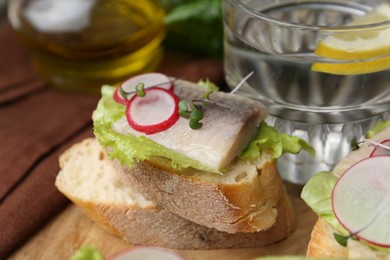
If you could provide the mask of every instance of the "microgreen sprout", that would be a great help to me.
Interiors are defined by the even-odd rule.
[[[183,100],[179,101],[179,110],[178,112],[180,116],[185,118],[189,118],[189,124],[190,128],[196,130],[196,129],[200,129],[203,125],[200,121],[204,118],[204,110],[210,105],[216,103],[212,101],[211,102],[210,95],[215,91],[211,90],[209,91],[208,91],[203,95],[204,99],[202,100],[193,100],[190,104],[190,109],[187,105]]]
[[[204,113],[200,110],[194,109],[190,114],[190,120],[189,124],[192,130],[193,129],[200,129],[203,125],[200,121],[203,119],[204,115]]]
[[[363,139],[363,141],[359,142],[355,139],[352,139],[351,142],[351,147],[352,151],[354,151],[360,149],[359,145],[363,142],[367,142],[371,145],[373,145],[379,147],[380,147],[386,150],[390,150],[390,147],[388,146],[369,139]]]
[[[386,150],[390,150],[390,147],[386,145],[384,145],[380,143],[367,139],[365,139],[363,140],[371,144],[382,148]]]
[[[179,105],[179,110],[178,112],[180,116],[185,118],[189,118],[189,125],[191,129],[199,129],[204,125],[200,122],[204,117],[204,112],[208,107],[217,103],[210,98],[211,94],[215,92],[215,90],[210,90],[205,92],[203,96],[203,100],[192,100],[190,103],[191,110],[185,102],[181,100],[178,105]],[[240,82],[230,93],[233,94],[238,91],[238,90],[249,77],[252,76],[253,72],[251,72],[244,78]]]
[[[152,87],[162,86],[167,84],[172,83],[178,79],[175,79],[167,82],[164,82],[149,86],[145,85],[146,84],[142,82],[138,82],[134,87],[134,90],[128,91],[125,90],[123,85],[122,84],[119,88],[119,93],[123,99],[127,100],[130,95],[135,94],[141,97],[145,96],[145,90]]]
[[[233,94],[239,90],[248,79],[252,76],[254,72],[253,71],[251,72],[239,82],[239,84],[229,93]]]
[[[353,235],[351,234],[347,236],[340,235],[340,234],[335,233],[333,234],[335,239],[341,246],[346,247],[348,243],[348,240],[351,239],[355,239]]]
[[[351,147],[352,151],[354,151],[360,149],[359,144],[355,138],[351,140]]]
[[[141,82],[139,83],[135,86],[135,87],[137,95],[137,96],[142,97],[144,97],[146,93],[145,92],[144,90],[145,84]]]
[[[122,86],[120,87],[119,88],[119,92],[120,94],[123,99],[127,99],[127,95],[130,94],[124,90]]]
[[[188,107],[186,103],[182,100],[180,100],[178,104],[179,110],[178,112],[180,116],[186,118],[188,113],[189,113]]]

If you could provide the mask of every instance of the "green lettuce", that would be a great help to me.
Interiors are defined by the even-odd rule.
[[[167,29],[167,36],[163,44],[169,49],[176,50],[188,51],[202,55],[212,56],[217,58],[221,58],[223,53],[223,32],[222,9],[222,0],[162,0],[162,3],[166,11],[166,15],[164,18],[164,22]]]
[[[315,152],[313,148],[307,143],[303,139],[286,134],[282,133],[278,133],[274,128],[268,125],[264,122],[262,122],[259,127],[259,131],[254,141],[244,150],[240,156],[243,159],[247,158],[253,160],[259,157],[262,152],[270,149],[273,150],[273,158],[278,158],[285,153],[289,153],[296,154],[303,150],[308,152],[314,156]]]
[[[390,126],[390,120],[386,120],[388,121],[381,121],[377,122],[373,128],[374,129],[372,129],[366,133],[366,138],[370,138],[372,137],[386,128],[389,128]]]
[[[76,252],[71,258],[71,260],[102,260],[104,259],[102,255],[100,253],[98,249],[92,246],[85,246],[76,251]]]
[[[112,160],[116,159],[123,165],[132,167],[136,161],[141,161],[146,160],[152,157],[165,158],[171,160],[171,167],[178,169],[182,169],[190,167],[200,170],[210,172],[220,173],[219,171],[204,165],[200,162],[175,152],[143,136],[136,137],[131,135],[123,135],[116,132],[112,129],[112,124],[125,115],[125,106],[116,103],[112,97],[116,87],[106,86],[102,86],[102,96],[93,115],[94,127],[94,134],[102,145],[109,148],[109,156]],[[270,127],[265,123],[261,123],[258,134],[256,138],[242,154],[240,158],[251,160],[257,159],[263,151],[273,150],[273,157],[276,159],[286,152],[293,153],[297,153],[303,149],[314,154],[313,148],[300,138],[290,136],[286,134],[277,133],[274,128]],[[210,85],[207,82],[201,84]]]
[[[212,91],[218,91],[219,89],[219,87],[214,83],[208,79],[204,80],[200,79],[197,83],[199,86],[204,87]]]
[[[341,225],[336,218],[333,212],[332,205],[332,192],[338,178],[330,172],[323,171],[314,175],[308,182],[304,187],[301,194],[301,197],[312,210],[318,215],[330,224],[334,228],[343,235],[347,235],[348,233]]]

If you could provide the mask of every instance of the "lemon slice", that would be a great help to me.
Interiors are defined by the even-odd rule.
[[[384,27],[373,30],[342,31],[329,35],[320,42],[315,52],[316,55],[326,58],[341,61],[337,63],[314,63],[311,70],[334,74],[349,75],[370,73],[380,71],[390,67],[390,57],[385,57],[390,54],[390,26]],[[371,12],[353,21],[348,25],[363,25],[383,22],[390,19],[390,4],[381,4]],[[383,58],[375,58],[383,56]]]

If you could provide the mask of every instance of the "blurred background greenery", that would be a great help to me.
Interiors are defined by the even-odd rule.
[[[193,53],[221,58],[223,51],[223,36],[222,13],[222,0],[160,0],[166,11],[165,22],[167,29],[167,35],[164,44],[167,49],[171,49],[183,51],[190,51]]]

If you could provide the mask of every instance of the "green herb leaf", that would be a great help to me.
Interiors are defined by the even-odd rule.
[[[179,107],[179,111],[178,112],[181,117],[187,118],[188,116],[189,110],[188,112],[188,107],[186,103],[184,101],[180,100],[178,104]]]
[[[352,151],[354,151],[360,149],[359,145],[356,139],[352,139],[351,142],[351,147]]]
[[[191,104],[192,111],[193,110],[197,110],[204,111],[202,110],[206,107],[205,106],[204,102],[200,101],[193,101]]]
[[[196,129],[200,129],[203,125],[203,124],[199,122],[204,118],[204,114],[203,112],[205,108],[209,105],[210,101],[200,100],[192,100],[194,101],[190,102],[190,106],[191,110],[190,111],[187,105],[184,101],[179,101],[179,110],[178,112],[181,117],[188,118],[188,113],[189,115],[189,124],[190,128],[196,130]]]
[[[135,87],[137,95],[137,96],[142,97],[144,97],[146,93],[145,92],[144,90],[145,84],[141,82],[139,83],[135,86]]]
[[[203,125],[200,121],[203,119],[204,115],[202,111],[198,110],[193,110],[190,114],[190,120],[189,124],[191,128],[192,129],[197,130],[195,129],[200,129]]]
[[[189,51],[200,54],[213,56],[221,58],[223,53],[223,39],[222,0],[162,0],[163,5],[167,11],[164,21],[167,28],[167,36],[164,43],[166,47],[171,48],[176,51],[178,50]]]
[[[348,239],[352,237],[350,235],[348,236],[343,236],[339,234],[335,233],[333,234],[335,239],[341,246],[346,247],[348,242]]]

